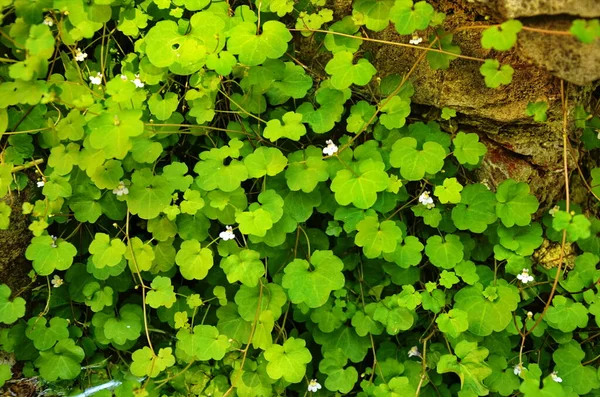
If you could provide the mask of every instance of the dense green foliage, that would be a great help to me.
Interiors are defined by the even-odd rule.
[[[409,75],[380,75],[362,47],[365,32],[396,29],[433,69],[447,69],[461,50],[441,27],[446,16],[422,0],[354,0],[352,14],[336,21],[324,1],[269,0],[250,4],[207,0],[2,0],[0,89],[0,198],[0,228],[9,228],[10,202],[19,189],[36,190],[17,216],[28,216],[33,237],[24,255],[33,265],[28,293],[0,285],[0,349],[15,355],[18,365],[0,364],[0,386],[19,370],[26,377],[37,376],[49,391],[69,395],[113,381],[94,396],[233,396],[316,395],[403,396],[597,396],[600,391],[598,361],[600,221],[563,201],[549,212],[541,211],[527,184],[509,179],[492,188],[468,178],[488,151],[476,134],[444,129],[435,121],[408,120],[414,91]],[[524,25],[513,20],[482,30],[481,46],[501,52],[513,48]],[[511,83],[514,68],[493,58],[481,61],[481,78],[490,89]],[[600,148],[600,120],[578,107],[576,126],[587,151]],[[313,71],[294,56],[296,41],[309,36],[326,60],[321,71]],[[600,37],[598,21],[577,20],[570,32],[585,43]],[[546,122],[547,103],[537,102],[522,110],[537,122]],[[600,197],[600,169],[592,171],[590,190]],[[457,112],[444,107],[440,119],[451,120]],[[563,235],[571,255],[560,255]]]

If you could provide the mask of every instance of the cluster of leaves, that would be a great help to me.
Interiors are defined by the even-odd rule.
[[[39,191],[22,209],[34,237],[24,253],[33,266],[32,283],[38,284],[27,303],[19,292],[0,284],[0,324],[0,348],[21,362],[23,376],[38,376],[54,390],[78,393],[111,380],[112,390],[102,388],[96,396],[241,396],[304,395],[308,387],[321,395],[356,394],[360,396],[459,395],[464,397],[521,393],[524,397],[598,395],[600,381],[593,365],[598,349],[591,330],[600,323],[599,259],[600,221],[564,204],[535,221],[539,204],[527,184],[508,179],[493,189],[464,177],[480,164],[487,149],[475,133],[446,133],[437,122],[408,121],[414,89],[408,79],[397,75],[381,76],[367,58],[360,56],[361,28],[379,32],[392,23],[399,34],[427,36],[432,49],[426,57],[432,69],[446,69],[461,52],[442,27],[445,16],[425,1],[355,0],[352,14],[327,26],[331,34],[314,35],[330,59],[321,71],[310,70],[293,56],[292,30],[305,37],[334,19],[321,0],[298,3],[280,0],[243,4],[213,0],[0,0],[3,9],[0,45],[4,54],[0,87],[0,196],[10,197],[29,184]],[[514,46],[522,23],[510,21],[483,31],[481,46],[503,52]],[[514,69],[491,58],[480,67],[488,88],[509,84]],[[576,255],[567,259],[568,275],[556,272],[559,257],[551,253],[564,234]],[[596,149],[589,135],[600,126],[580,108],[578,122],[588,149]],[[585,42],[598,37],[597,20],[573,25],[572,33]],[[536,121],[545,122],[547,106],[532,103],[526,110]],[[0,228],[8,228],[12,207],[0,201]],[[0,387],[17,369],[0,364]],[[555,278],[559,284],[550,308],[542,310]],[[595,169],[591,187],[599,196],[600,174]],[[450,120],[457,112],[445,108],[441,118]]]

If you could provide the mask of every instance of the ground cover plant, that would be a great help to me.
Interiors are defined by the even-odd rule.
[[[475,132],[442,128],[440,122],[456,117],[454,109],[443,109],[437,122],[411,117],[412,73],[381,75],[361,47],[371,34],[390,27],[411,40],[409,44],[382,42],[421,50],[417,64],[446,70],[457,57],[481,63],[481,78],[490,89],[510,84],[514,69],[499,58],[479,59],[463,56],[451,33],[441,28],[445,15],[423,0],[355,0],[352,14],[335,19],[323,0],[271,0],[245,3],[204,0],[2,0],[0,99],[0,228],[10,228],[11,215],[26,216],[33,237],[24,254],[33,266],[30,285],[21,291],[0,284],[0,349],[15,359],[0,363],[0,386],[14,378],[33,378],[48,395],[77,395],[97,386],[95,396],[264,396],[287,395],[429,396],[596,396],[600,394],[598,330],[600,326],[600,218],[570,202],[567,154],[569,113],[584,151],[600,149],[600,119],[563,99],[565,200],[544,211],[526,183],[508,179],[494,186],[473,181],[470,172],[478,167],[487,150]],[[511,20],[481,29],[481,46],[501,53],[512,48],[526,24]],[[327,60],[323,71],[313,71],[294,55],[295,38],[311,37]],[[590,44],[600,36],[598,20],[576,20],[569,31],[539,34],[566,34]],[[536,101],[523,110],[537,122],[546,122],[548,104]],[[600,197],[600,168],[584,179],[590,195]],[[25,188],[35,191],[16,213],[10,202]]]

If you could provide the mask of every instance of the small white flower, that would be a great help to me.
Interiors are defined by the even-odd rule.
[[[551,373],[551,377],[554,382],[561,383],[563,379],[558,376],[557,371],[555,371]]]
[[[598,129],[596,130],[598,134],[597,135],[597,139],[599,139],[600,141],[600,129]]]
[[[423,40],[422,38],[417,35],[413,35],[411,40],[409,40],[409,43],[415,45],[416,45],[420,44]]]
[[[137,74],[136,73],[135,78],[133,81],[134,85],[138,88],[142,88],[144,87],[144,83],[139,79],[139,74]]]
[[[522,372],[523,368],[522,364],[519,364],[515,366],[513,371],[515,375],[519,376]]]
[[[79,62],[83,62],[88,55],[79,48],[77,48],[76,51],[75,56],[75,60]]]
[[[44,180],[40,180],[38,181],[37,182],[37,187],[43,187],[45,185],[45,181]]]
[[[51,284],[52,284],[54,288],[56,288],[60,287],[64,283],[63,279],[59,278],[61,277],[57,275],[54,275],[53,279],[51,280]]]
[[[128,80],[127,76],[123,74],[120,75],[121,80],[126,81]]]
[[[419,351],[417,346],[414,346],[409,350],[408,355],[409,358],[414,357],[421,357],[421,353]]]
[[[332,156],[336,153],[338,152],[338,146],[336,146],[332,140],[328,140],[326,141],[327,145],[323,150],[323,154],[328,156]]]
[[[556,205],[551,209],[549,210],[549,214],[553,217],[554,217],[556,213],[560,211],[560,207],[557,205]]]
[[[52,242],[51,246],[52,248],[56,248],[57,247],[56,240],[57,242],[57,237],[53,235],[49,236],[51,237],[53,241]]]
[[[316,392],[323,387],[318,383],[316,379],[312,379],[309,383],[308,387],[308,391],[311,392]]]
[[[431,209],[435,207],[435,205],[433,199],[430,195],[430,191],[424,191],[419,197],[418,201],[429,209]]]
[[[534,277],[529,274],[529,270],[525,268],[524,267],[521,274],[517,275],[517,279],[518,279],[524,284],[535,281],[534,280]]]
[[[53,21],[51,17],[47,16],[44,19],[43,24],[49,26],[49,27],[53,26]]]
[[[94,85],[98,85],[102,84],[102,74],[98,72],[96,75],[97,76],[89,76],[89,78],[92,84]]]
[[[129,193],[128,189],[125,185],[123,181],[120,181],[119,184],[112,192],[118,196],[126,195]]]
[[[226,230],[221,232],[220,231],[219,237],[224,240],[226,241],[230,240],[235,239],[235,233],[234,235],[232,226],[226,226]]]
[[[528,319],[532,319],[533,317],[533,312],[529,311],[527,313],[527,317]]]

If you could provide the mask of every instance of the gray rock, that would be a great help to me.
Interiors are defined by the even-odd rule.
[[[522,17],[527,17],[545,15],[555,15],[564,14],[587,18],[593,18],[600,17],[600,1],[596,0],[496,0],[495,6],[506,19],[510,19]]]
[[[522,30],[519,34],[518,47],[518,54],[522,59],[530,62],[554,75],[567,81],[581,86],[589,84],[596,80],[600,79],[600,39],[590,45],[581,42],[573,36],[556,35]],[[572,23],[567,20],[550,20],[548,21],[529,21],[526,26],[555,31],[567,31]]]

